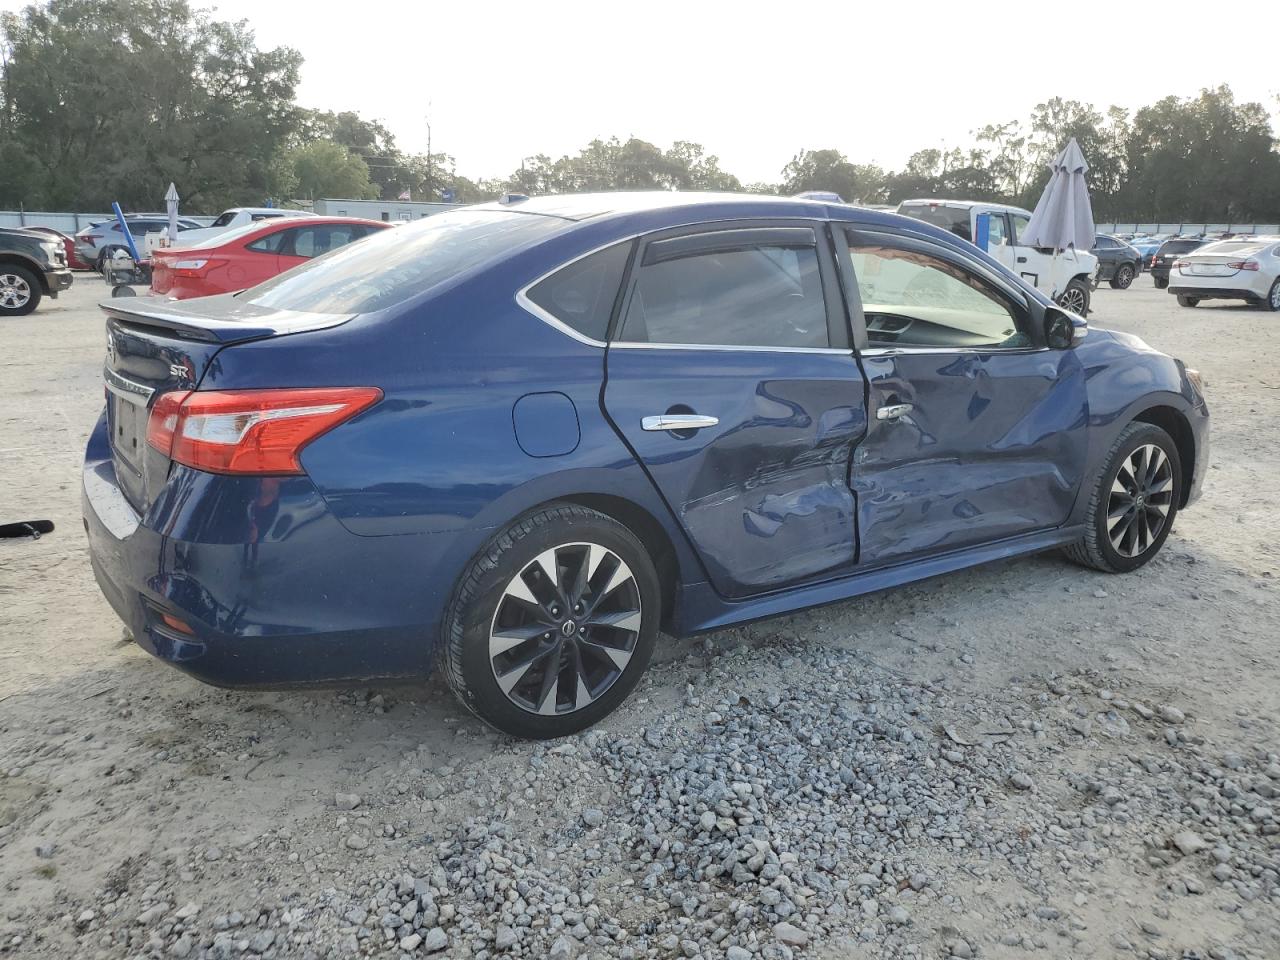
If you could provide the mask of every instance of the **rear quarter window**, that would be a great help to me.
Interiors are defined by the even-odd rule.
[[[610,318],[632,246],[632,242],[624,242],[596,252],[566,265],[530,288],[526,294],[529,301],[556,320],[592,340],[603,341],[606,337]]]
[[[559,218],[491,210],[468,210],[436,215],[399,228],[379,231],[359,244],[349,244],[328,255],[313,260],[245,292],[242,298],[261,307],[317,313],[356,314],[385,309],[403,302],[462,273],[565,229],[567,223]]]

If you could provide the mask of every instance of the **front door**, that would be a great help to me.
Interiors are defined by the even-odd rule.
[[[1047,350],[1036,328],[1036,306],[1012,285],[976,261],[939,243],[877,229],[849,229],[838,255],[848,255],[861,305],[852,305],[862,360],[869,385],[869,429],[854,458],[853,485],[859,505],[860,567],[893,563],[1059,526],[1067,520],[1080,485],[1088,410],[1083,369],[1073,351]]]
[[[856,557],[855,500],[848,483],[852,450],[865,431],[864,382],[852,351],[825,224],[774,221],[769,225],[721,225],[658,235],[641,246],[622,307],[619,326],[608,349],[604,407],[613,424],[648,473],[701,558],[714,588],[725,597],[740,597],[850,570]]]

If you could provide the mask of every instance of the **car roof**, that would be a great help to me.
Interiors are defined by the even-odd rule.
[[[312,211],[295,210],[277,207],[245,207],[234,207],[223,210],[221,215],[228,213],[240,213],[299,216],[317,216]]]
[[[703,206],[731,206],[741,208],[743,216],[820,216],[830,205],[821,201],[741,193],[662,191],[619,191],[604,193],[562,194],[510,199],[475,205],[474,209],[545,215],[573,221],[579,221],[655,211],[688,209]]]

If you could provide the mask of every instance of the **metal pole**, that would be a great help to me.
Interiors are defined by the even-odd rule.
[[[432,179],[432,134],[431,125],[429,119],[425,120],[428,135],[427,144],[427,163],[426,186],[426,198],[429,202],[433,198]]]

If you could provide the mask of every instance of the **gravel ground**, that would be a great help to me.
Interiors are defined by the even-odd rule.
[[[1051,555],[1018,560],[686,642],[666,641],[631,701],[601,726],[576,739],[537,745],[499,737],[456,707],[441,684],[354,691],[244,694],[211,689],[154,662],[129,642],[92,581],[79,522],[78,470],[83,442],[101,404],[102,284],[82,274],[73,290],[32,317],[0,324],[0,481],[3,519],[53,518],[59,529],[36,542],[0,542],[0,954],[37,957],[342,957],[721,958],[1024,957],[1274,958],[1280,955],[1280,611],[1275,484],[1280,453],[1280,353],[1276,315],[1229,305],[1182,309],[1143,276],[1130,291],[1098,291],[1093,322],[1134,332],[1204,371],[1214,416],[1214,462],[1202,501],[1184,515],[1158,560],[1126,578],[1088,572]]]

